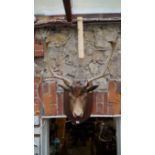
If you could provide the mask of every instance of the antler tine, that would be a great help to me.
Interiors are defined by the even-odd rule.
[[[110,41],[109,43],[111,44],[112,50],[110,56],[108,58],[107,62],[105,66],[105,68],[101,75],[99,75],[88,80],[88,84],[89,83],[93,81],[101,78],[107,75],[108,74],[105,74],[109,64],[114,51],[116,46],[116,42],[118,38],[117,36],[116,41]]]
[[[48,68],[50,72],[53,76],[55,78],[59,78],[57,79],[63,80],[63,81],[69,88],[71,85],[71,81],[68,79],[62,76],[60,76],[55,73],[54,72],[51,68],[48,61],[48,58],[47,58],[43,60],[46,62],[44,63],[46,63]],[[43,43],[45,52],[47,55],[47,47],[46,43],[46,39],[47,38],[43,39]]]
[[[54,72],[48,64],[48,67],[50,72],[53,76],[53,77],[58,79],[63,80],[63,81],[66,85],[70,87],[71,85],[71,81],[63,76],[60,76],[55,73]]]

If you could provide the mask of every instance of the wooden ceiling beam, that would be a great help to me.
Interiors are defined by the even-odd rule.
[[[57,25],[58,27],[58,25],[62,26],[60,25],[73,26],[77,26],[77,17],[82,15],[84,24],[91,23],[99,24],[101,23],[105,24],[103,23],[121,23],[121,15],[120,13],[114,14],[88,14],[90,15],[86,14],[76,15],[76,14],[72,16],[72,22],[67,22],[65,17],[64,15],[58,16],[51,16],[47,17],[41,16],[36,16],[36,22],[34,24],[35,29],[38,28],[53,27],[51,26]]]
[[[72,15],[71,2],[70,0],[63,0],[63,3],[66,15],[66,18],[68,22],[72,22]]]

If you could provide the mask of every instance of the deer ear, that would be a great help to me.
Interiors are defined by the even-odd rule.
[[[89,92],[95,90],[98,86],[99,85],[95,85],[87,88],[87,92]]]

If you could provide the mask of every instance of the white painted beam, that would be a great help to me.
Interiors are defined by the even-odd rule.
[[[66,118],[68,116],[64,115],[57,115],[53,116],[43,116],[40,118],[45,119],[58,118]]]
[[[83,18],[81,17],[77,17],[78,32],[78,48],[79,58],[84,58],[84,42],[83,29]]]
[[[114,118],[117,117],[121,117],[121,115],[120,114],[114,115],[96,115],[92,114],[92,115],[89,116],[92,117],[110,117]]]

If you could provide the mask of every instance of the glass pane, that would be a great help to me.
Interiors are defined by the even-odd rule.
[[[87,14],[104,13],[120,13],[121,11],[121,0],[72,0],[72,10],[73,14]]]
[[[87,14],[104,13],[120,13],[121,11],[121,0],[71,0],[72,6],[72,13],[75,14]],[[65,12],[63,4],[63,0],[34,0],[34,11],[35,15],[44,15],[48,16],[53,15],[65,15]]]
[[[35,15],[47,15],[45,16],[54,15],[64,15],[65,13],[64,9],[63,2],[62,0],[34,0],[34,11]]]

